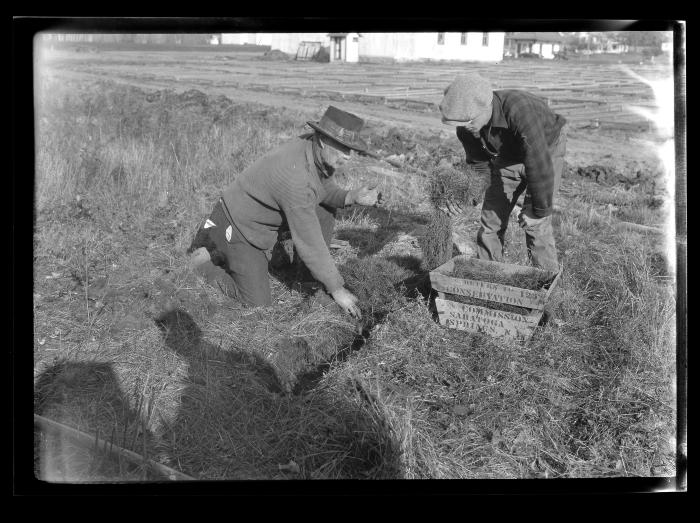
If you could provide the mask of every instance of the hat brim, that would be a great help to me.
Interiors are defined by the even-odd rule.
[[[315,123],[310,121],[306,123],[315,130],[321,133],[325,136],[333,140],[350,149],[367,154],[371,154],[368,151],[368,146],[365,142],[360,139],[355,142],[348,142],[341,139],[329,133],[321,127]]]

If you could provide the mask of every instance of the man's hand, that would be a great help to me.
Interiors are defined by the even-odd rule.
[[[454,217],[458,216],[464,213],[464,208],[459,204],[451,200],[447,200],[443,205],[439,205],[438,208],[449,216]]]
[[[350,200],[349,204],[357,204],[365,206],[379,206],[385,203],[386,199],[382,193],[378,191],[376,185],[371,187],[364,186],[353,190],[348,193],[348,199]]]
[[[361,319],[361,312],[357,304],[358,298],[345,288],[341,287],[330,294],[341,309],[355,319]]]

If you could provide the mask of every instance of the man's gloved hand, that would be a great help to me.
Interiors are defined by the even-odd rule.
[[[529,227],[535,227],[544,221],[545,217],[541,218],[537,218],[530,212],[523,209],[518,216],[518,220],[520,227],[524,228]]]
[[[346,197],[346,205],[355,204],[366,206],[379,206],[385,203],[386,199],[382,193],[378,191],[375,184],[375,186],[369,187],[365,186],[349,191]]]
[[[361,312],[357,304],[358,298],[344,287],[340,287],[340,288],[331,293],[331,295],[335,301],[341,308],[345,312],[355,319],[361,319]]]
[[[449,200],[447,200],[443,205],[439,205],[438,208],[449,216],[454,217],[458,216],[464,213],[464,209],[461,205],[456,202]]]

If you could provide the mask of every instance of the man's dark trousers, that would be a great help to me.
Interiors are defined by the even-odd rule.
[[[497,158],[491,162],[491,183],[485,194],[481,216],[481,227],[477,236],[477,257],[481,259],[499,261],[503,259],[504,238],[510,215],[519,197],[527,187],[524,165]],[[548,270],[558,271],[558,260],[552,226],[552,214],[544,218],[536,220],[536,224],[523,227],[529,256],[533,265]],[[564,126],[555,142],[549,146],[554,169],[554,199],[557,195],[564,166],[564,159],[566,151],[566,126]],[[529,217],[534,217],[530,199],[526,194],[522,211]]]
[[[229,222],[220,200],[214,207],[208,221],[215,224],[198,233],[198,236],[209,238],[205,245],[194,244],[193,248],[205,246],[209,252],[211,260],[197,266],[197,270],[211,284],[217,287],[227,296],[249,306],[261,306],[270,305],[272,301],[268,269],[268,254],[249,243],[234,224]],[[335,211],[320,205],[316,209],[326,245],[330,245],[335,223]]]

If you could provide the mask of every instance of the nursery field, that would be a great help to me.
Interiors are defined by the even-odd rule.
[[[59,482],[134,481],[180,479],[353,479],[673,477],[675,473],[676,396],[675,387],[675,261],[668,256],[668,224],[674,211],[663,166],[655,154],[663,143],[651,124],[627,104],[656,109],[652,88],[610,65],[583,68],[565,63],[469,65],[492,78],[497,86],[537,90],[570,119],[566,170],[553,220],[563,273],[547,307],[546,320],[526,342],[446,329],[436,321],[423,246],[432,210],[425,176],[439,165],[465,170],[464,153],[452,130],[441,125],[435,106],[443,89],[465,64],[329,64],[263,60],[261,55],[216,53],[78,52],[63,50],[42,55],[36,82],[36,220],[34,232],[34,287],[35,471],[38,478]],[[247,309],[223,297],[190,270],[186,250],[224,187],[249,164],[281,143],[306,131],[305,122],[318,119],[330,103],[367,119],[366,139],[385,161],[355,158],[337,178],[347,188],[377,182],[390,200],[383,208],[348,208],[339,213],[331,252],[350,290],[359,297],[364,318],[358,324],[345,316],[314,281],[299,281],[301,272],[280,243],[270,255],[273,306]],[[506,262],[527,265],[523,234],[513,216],[506,235]],[[479,226],[479,207],[471,207],[454,227],[473,242]],[[671,73],[662,64],[634,67],[634,73],[654,80]],[[83,432],[95,441],[81,444],[50,421]]]

